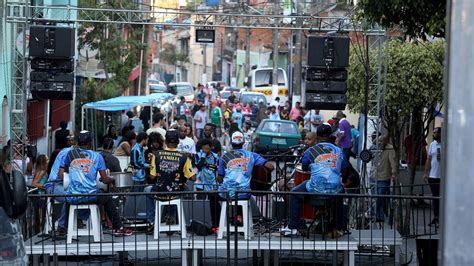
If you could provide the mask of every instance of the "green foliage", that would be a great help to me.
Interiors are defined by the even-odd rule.
[[[415,109],[431,108],[442,101],[443,92],[442,88],[443,84],[443,65],[440,63],[443,61],[445,45],[444,41],[439,41],[432,43],[403,43],[399,41],[390,41],[388,54],[389,58],[384,60],[384,63],[388,62],[387,76],[382,85],[386,85],[386,92],[382,96],[382,105],[387,112],[396,112],[401,117],[409,116]],[[351,49],[347,97],[348,95],[348,104],[351,110],[358,112],[363,109],[364,101],[365,79],[365,55],[361,54],[364,49],[360,47],[354,46]],[[374,48],[370,54],[370,72],[374,74],[377,63],[378,52]],[[375,88],[371,88],[369,98],[375,99]],[[382,53],[384,56],[386,47],[384,44]],[[382,65],[382,69],[386,66]]]
[[[428,36],[445,37],[446,17],[446,0],[362,0],[357,4],[361,11],[361,15],[370,22],[379,24],[385,27],[399,26],[407,35],[414,37],[420,37],[424,39]]]
[[[99,50],[99,58],[104,67],[107,77],[106,81],[95,86],[98,91],[95,96],[98,97],[90,100],[98,100],[106,98],[111,95],[118,96],[131,85],[128,80],[128,76],[133,68],[139,63],[139,52],[142,47],[141,43],[142,27],[138,25],[120,24],[92,23],[83,23],[79,28],[78,34],[79,38],[79,49],[86,46]],[[102,4],[96,4],[96,1],[88,0],[82,0],[78,2],[80,7],[97,7],[111,9],[135,9],[133,2],[128,0],[109,0]],[[110,20],[115,20],[112,13],[106,13]],[[108,19],[102,16],[102,20]]]

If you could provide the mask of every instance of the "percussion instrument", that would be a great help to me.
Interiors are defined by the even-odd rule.
[[[295,166],[297,167],[296,168],[294,180],[294,185],[297,186],[299,185],[305,181],[310,179],[312,173],[305,171],[302,170],[302,166],[303,165],[299,164]],[[304,203],[302,213],[302,218],[312,220],[313,218],[313,206],[307,203],[306,199],[305,201],[305,205]]]
[[[268,169],[263,166],[254,166],[252,170],[252,177],[250,183],[250,187],[252,191],[266,191],[270,189],[271,187],[271,173]]]
[[[133,186],[133,182],[132,175],[130,172],[114,172],[110,173],[110,175],[115,181],[115,187],[120,188],[126,188],[131,187]]]

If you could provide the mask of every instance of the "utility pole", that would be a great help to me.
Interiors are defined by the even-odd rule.
[[[273,12],[275,16],[274,19],[274,23],[275,29],[274,27],[272,36],[273,40],[273,63],[272,84],[272,100],[274,100],[277,96],[278,98],[278,64],[279,54],[278,50],[279,40],[279,33],[277,27],[279,23],[279,21],[277,17],[275,17],[279,15],[279,1],[275,1],[274,3],[274,7]]]
[[[245,45],[246,49],[245,60],[245,75],[249,75],[248,74],[250,70],[250,41],[251,33],[250,28],[246,28],[245,31],[246,35],[245,36]],[[247,7],[250,3],[250,0],[247,0]]]
[[[203,85],[207,82],[207,44],[203,44],[202,57],[203,55],[203,74],[201,78],[201,83],[202,81]]]
[[[302,66],[302,29],[297,29],[295,32],[295,41],[294,46],[296,51],[295,51],[293,63],[294,65],[292,84],[293,100],[294,102],[301,101],[301,97],[302,93],[301,88]],[[295,0],[296,4],[296,14],[299,15],[301,14],[303,10],[301,2],[299,0]],[[299,18],[297,18],[296,21],[298,28],[301,28],[302,24],[302,20]]]

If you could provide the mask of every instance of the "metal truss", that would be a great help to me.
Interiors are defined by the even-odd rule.
[[[235,12],[224,13],[215,11],[211,12],[206,12],[179,10],[162,9],[152,10],[143,10],[92,8],[85,8],[69,6],[29,6],[31,16],[27,17],[29,21],[39,22],[43,21],[63,23],[74,23],[79,22],[123,24],[147,24],[176,27],[201,27],[205,26],[233,28],[253,28],[266,29],[295,30],[299,29],[323,32],[328,31],[336,31],[343,32],[356,31],[383,35],[385,31],[381,28],[371,28],[367,29],[358,23],[354,23],[350,17],[326,17],[307,15],[289,15],[255,14]],[[23,3],[7,3],[7,21],[11,23],[20,22],[24,22],[27,6]],[[188,23],[178,22],[166,23],[165,21],[171,17],[192,18],[192,22]]]

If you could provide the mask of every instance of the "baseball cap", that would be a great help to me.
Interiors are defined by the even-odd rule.
[[[177,130],[171,129],[172,130],[168,130],[165,135],[165,141],[168,143],[179,143],[179,134]]]
[[[330,137],[332,133],[332,129],[331,125],[327,123],[323,123],[317,127],[317,136],[322,137]]]
[[[81,145],[85,145],[92,142],[92,133],[86,130],[84,130],[80,132],[78,138],[78,144]]]
[[[235,145],[239,145],[244,143],[244,138],[243,134],[239,131],[237,131],[233,133],[231,137],[231,143]]]

